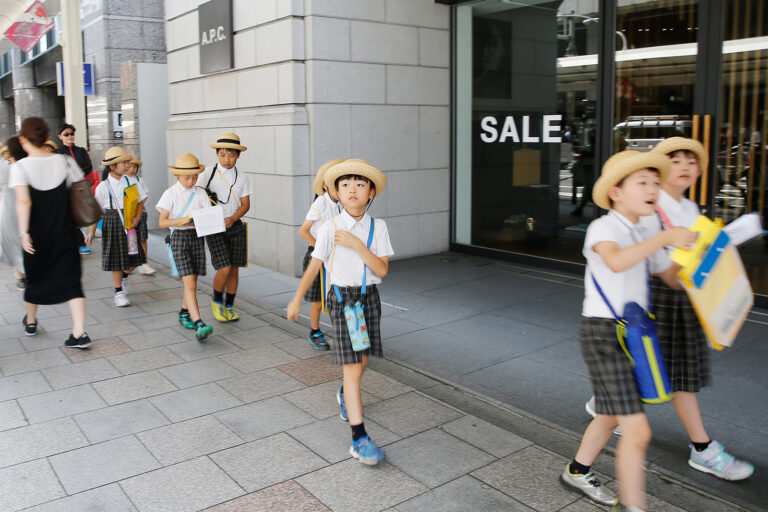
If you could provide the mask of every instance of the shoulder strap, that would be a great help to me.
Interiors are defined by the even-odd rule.
[[[372,216],[366,247],[370,249],[374,235],[375,225],[374,219]],[[367,266],[364,262],[364,269],[361,290],[361,295],[366,295]],[[333,286],[338,302],[341,303],[343,299],[338,286],[334,284]],[[336,244],[334,244],[331,260],[331,267],[328,276],[332,272],[335,256]],[[333,224],[335,229],[337,229],[335,218],[330,220]]]
[[[207,190],[209,189],[210,185],[215,174],[217,169],[218,164],[215,164],[210,175],[207,183],[205,187],[203,187]]]
[[[596,289],[616,320],[620,323],[621,319],[613,307],[602,289],[598,283],[593,273],[590,270],[590,275],[594,284]],[[645,261],[646,266],[647,286],[647,309],[649,314],[653,314],[652,299],[650,265],[647,259]]]
[[[371,217],[371,226],[370,224],[369,234],[366,246],[369,250],[372,243],[374,232],[374,219],[375,218]],[[367,266],[364,262],[364,269],[361,290],[361,295],[365,295],[367,286],[366,287],[367,271]]]
[[[191,194],[184,207],[179,214],[179,218],[183,218],[186,212],[190,206],[193,200],[196,193],[197,192],[194,188]],[[177,229],[174,226],[170,227],[171,235],[175,229]]]
[[[658,215],[662,225],[662,227],[666,227],[668,229],[674,227],[673,223],[671,221],[668,216],[660,206],[656,203],[656,211]]]

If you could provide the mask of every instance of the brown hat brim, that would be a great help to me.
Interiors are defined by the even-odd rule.
[[[339,177],[347,175],[359,175],[368,178],[374,185],[376,195],[380,195],[386,187],[387,180],[383,172],[364,161],[355,159],[349,159],[331,167],[325,172],[324,181],[325,185],[331,190],[335,190],[335,182]]]
[[[601,175],[596,182],[592,191],[593,202],[599,207],[606,210],[611,209],[611,202],[609,196],[611,189],[629,175],[639,170],[647,168],[655,169],[659,172],[661,181],[663,183],[669,171],[670,162],[668,157],[657,153],[628,150],[616,154],[609,158],[603,166]]]

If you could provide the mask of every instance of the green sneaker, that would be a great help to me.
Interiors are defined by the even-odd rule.
[[[213,330],[211,326],[204,324],[202,324],[195,327],[195,336],[198,341],[202,341],[207,338],[211,334]]]
[[[191,318],[189,312],[183,312],[185,313],[180,312],[178,315],[178,321],[184,328],[189,329],[195,329],[194,323]]]

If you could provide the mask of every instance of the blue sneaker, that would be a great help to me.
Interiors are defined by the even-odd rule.
[[[370,465],[376,465],[386,460],[385,452],[380,448],[366,435],[357,440],[352,442],[350,449],[350,455],[355,458],[359,459],[363,464]]]
[[[330,349],[329,345],[325,339],[323,331],[318,331],[314,334],[310,334],[308,337],[308,341],[314,349],[322,351],[326,351]]]
[[[340,407],[340,418],[344,421],[349,421],[345,404],[344,400],[343,391],[342,393],[343,385],[337,392],[336,398],[338,403]]]
[[[92,253],[91,249],[86,245],[79,247],[79,253],[82,255],[88,255]]]

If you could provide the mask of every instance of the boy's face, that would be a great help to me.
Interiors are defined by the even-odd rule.
[[[618,210],[622,213],[627,213],[634,216],[645,216],[654,214],[659,192],[660,180],[658,172],[648,168],[637,170],[625,178],[621,186],[616,186],[611,189],[610,198],[614,204],[614,208]]]
[[[189,189],[195,186],[198,178],[197,174],[193,175],[175,175],[178,181],[185,189]]]
[[[126,175],[130,176],[134,176],[137,172],[138,168],[138,164],[132,164],[128,163],[125,172]]]
[[[237,150],[229,149],[217,149],[216,153],[218,160],[219,164],[223,167],[228,169],[233,167],[239,157],[239,154]]]
[[[687,152],[679,151],[672,154],[670,158],[670,171],[666,180],[665,184],[681,190],[685,190],[691,187],[696,181],[700,175],[700,171],[697,158],[693,155],[686,155]]]
[[[375,196],[375,190],[372,188],[371,183],[365,180],[351,178],[340,180],[337,184],[337,194],[338,198],[347,209],[365,208],[369,200]]]

